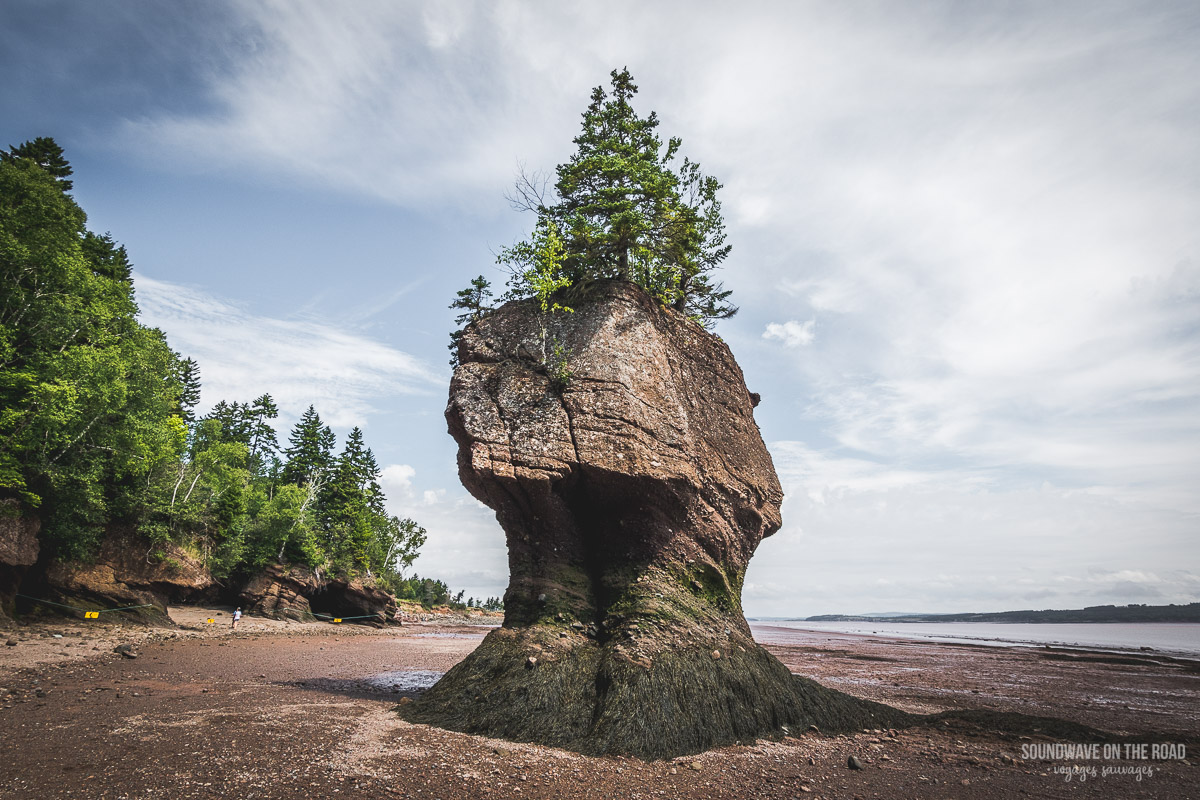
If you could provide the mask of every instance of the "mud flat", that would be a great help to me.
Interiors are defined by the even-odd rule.
[[[477,647],[486,628],[458,625],[415,625],[383,630],[248,618],[234,635],[220,609],[172,609],[179,631],[51,621],[0,633],[0,667],[0,797],[7,798],[363,798],[876,798],[1122,797],[1183,798],[1200,796],[1194,719],[1200,718],[1200,672],[1195,662],[1150,654],[1130,656],[1039,648],[977,647],[823,632],[789,632],[784,645],[757,627],[756,633],[787,666],[842,691],[920,714],[957,708],[1059,717],[1124,735],[1126,743],[1186,743],[1185,759],[1023,759],[1037,745],[1065,741],[1042,733],[996,734],[952,720],[900,730],[872,730],[839,737],[807,730],[667,761],[588,757],[561,750],[472,736],[404,722],[393,710]],[[134,659],[111,652],[120,643],[134,644]],[[846,766],[853,755],[863,769]]]

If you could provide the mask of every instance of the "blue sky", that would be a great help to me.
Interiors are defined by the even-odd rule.
[[[500,595],[508,577],[503,537],[492,516],[461,489],[443,417],[452,295],[480,272],[501,283],[493,255],[532,225],[504,200],[519,166],[548,171],[567,158],[590,90],[627,65],[641,88],[638,105],[719,180],[732,250],[723,278],[743,311],[719,327],[763,402],[755,413],[786,490],[783,531],[763,544],[746,580],[748,614],[984,610],[1200,600],[1200,9],[1194,3],[719,3],[107,2],[7,0],[0,29],[0,145],[48,134],[60,141],[75,169],[75,193],[97,231],[110,231],[132,254],[143,318],[201,364],[205,405],[271,393],[281,406],[285,431],[310,402],[340,433],[360,424],[383,466],[392,509],[424,523],[431,538],[416,567],[474,595]]]

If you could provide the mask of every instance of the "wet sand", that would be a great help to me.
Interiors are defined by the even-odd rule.
[[[394,686],[397,675],[444,672],[477,645],[486,629],[418,624],[391,630],[247,619],[233,635],[227,615],[213,627],[203,623],[213,609],[171,610],[184,629],[168,631],[56,621],[0,634],[19,643],[0,652],[0,798],[288,798],[816,798],[1199,797],[1200,779],[1191,752],[1186,760],[1042,761],[1022,758],[1021,747],[1056,739],[983,733],[955,723],[835,737],[809,731],[664,762],[587,757],[555,749],[465,735],[402,722],[392,710],[407,694]],[[1150,655],[1124,658],[1075,651],[952,645],[844,634],[764,631],[770,649],[794,670],[834,688],[917,712],[971,707],[1058,716],[1158,744],[1191,737],[1200,714],[1200,675],[1195,664]],[[1063,770],[1095,767],[1096,775],[1067,781]],[[136,643],[136,659],[111,652],[120,641]],[[846,767],[851,754],[863,762],[863,770]],[[1131,771],[1103,776],[1105,766]]]

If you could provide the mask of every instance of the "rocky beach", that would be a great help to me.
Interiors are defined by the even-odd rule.
[[[171,607],[175,629],[50,619],[5,630],[0,655],[0,798],[278,798],[660,798],[929,798],[1076,797],[1189,798],[1200,790],[1193,761],[1194,721],[1200,713],[1200,664],[1156,654],[1117,654],[1047,648],[970,646],[837,633],[786,631],[786,638],[756,627],[768,650],[791,669],[858,698],[883,702],[913,713],[974,709],[1055,717],[1120,734],[1128,744],[1186,743],[1185,759],[1042,760],[1021,757],[1039,744],[1074,743],[1046,732],[1000,734],[950,719],[903,729],[869,729],[839,736],[806,729],[670,760],[583,756],[569,751],[459,733],[403,721],[395,709],[478,647],[489,627],[454,618],[387,629],[249,618],[233,633],[227,608]]]

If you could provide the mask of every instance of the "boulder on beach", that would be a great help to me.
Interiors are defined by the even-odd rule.
[[[781,528],[782,489],[752,414],[756,403],[727,344],[685,316],[662,307],[640,287],[620,281],[591,283],[570,313],[547,313],[533,300],[510,302],[464,330],[445,417],[459,448],[459,477],[473,495],[494,510],[507,538],[510,573],[504,625],[403,713],[406,718],[459,730],[595,753],[623,753],[658,759],[780,733],[781,726],[818,724],[826,731],[878,725],[897,711],[832,692],[790,674],[785,666],[755,643],[742,613],[741,593],[746,567],[761,541]]]

